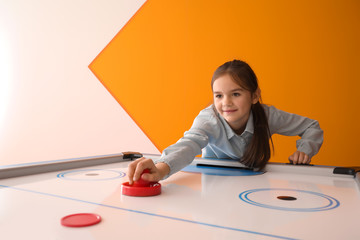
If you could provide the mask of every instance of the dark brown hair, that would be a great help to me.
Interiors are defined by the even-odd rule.
[[[269,160],[271,156],[270,144],[269,140],[271,140],[272,148],[273,150],[274,148],[269,128],[267,117],[263,108],[260,102],[261,96],[258,102],[252,105],[251,110],[252,110],[254,125],[254,133],[252,138],[243,157],[240,161],[247,166],[262,169],[266,164]],[[224,75],[227,74],[232,78],[234,82],[244,89],[250,91],[251,95],[255,94],[259,87],[257,78],[254,72],[251,68],[246,62],[238,60],[234,60],[225,63],[219,67],[217,69],[214,73],[212,78],[211,85],[212,87],[215,80]]]

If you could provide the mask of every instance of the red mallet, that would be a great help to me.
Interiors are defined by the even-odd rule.
[[[132,196],[144,197],[145,196],[152,196],[159,195],[161,192],[161,184],[157,182],[150,182],[143,179],[142,176],[145,173],[150,173],[150,169],[145,169],[142,173],[139,180],[135,181],[132,185],[129,185],[129,182],[122,183],[122,193],[123,195]]]
[[[137,181],[134,181],[132,186],[137,187],[149,187],[151,183],[152,182],[147,181],[142,178],[142,175],[146,173],[150,173],[150,170],[149,169],[145,169],[142,173],[140,177]]]

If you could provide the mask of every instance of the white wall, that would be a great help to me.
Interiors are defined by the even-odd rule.
[[[159,153],[156,148],[130,118],[91,72],[88,67],[91,62],[110,41],[141,6],[146,0],[109,0],[105,1],[67,0],[48,1],[44,0],[0,0],[0,165],[108,154],[132,150],[147,153]]]

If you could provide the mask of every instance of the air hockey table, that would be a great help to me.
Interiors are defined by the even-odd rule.
[[[326,166],[269,163],[264,172],[260,173],[238,167],[234,161],[196,158],[190,166],[160,182],[163,190],[160,195],[148,197],[135,197],[122,195],[121,188],[123,182],[127,181],[127,167],[128,163],[142,154],[128,152],[119,154],[4,166],[0,166],[0,239],[67,239],[189,239],[360,239],[360,176],[357,168],[342,168]],[[60,220],[65,216],[78,213],[95,213],[102,217],[98,224],[85,227],[67,227],[60,224]],[[159,155],[144,154],[147,158],[158,159]]]

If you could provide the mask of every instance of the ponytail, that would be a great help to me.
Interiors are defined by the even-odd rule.
[[[269,141],[271,140],[272,148],[274,151],[274,147],[269,128],[267,117],[263,108],[259,101],[258,103],[252,105],[252,110],[254,125],[254,133],[247,149],[241,161],[243,163],[248,166],[254,167],[260,170],[264,168],[266,164],[269,160],[271,156],[270,143]]]

